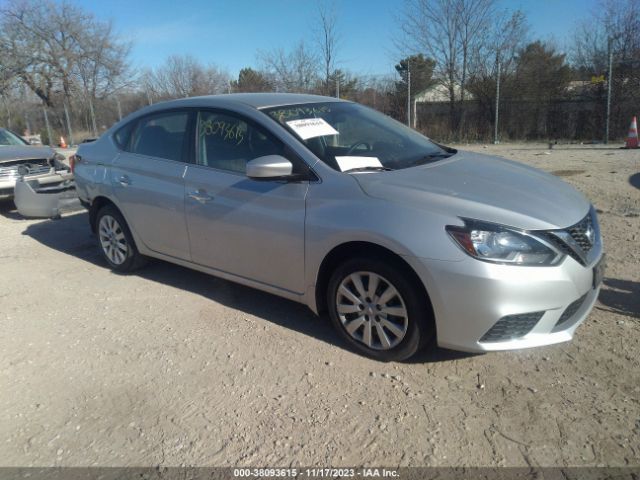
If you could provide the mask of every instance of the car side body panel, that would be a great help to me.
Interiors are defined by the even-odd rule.
[[[188,165],[185,178],[186,196],[186,219],[191,247],[192,261],[201,265],[230,273],[299,294],[304,293],[305,209],[305,203],[309,182],[286,182],[274,180],[261,181],[248,178],[244,175],[196,165]]]

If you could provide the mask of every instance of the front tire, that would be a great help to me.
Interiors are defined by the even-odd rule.
[[[414,355],[435,334],[430,305],[424,293],[402,267],[393,261],[387,262],[366,258],[356,258],[347,261],[338,267],[329,280],[327,295],[327,303],[331,320],[338,332],[355,348],[366,355],[381,361],[403,361]]]
[[[120,212],[114,206],[108,205],[100,209],[96,217],[96,230],[98,238],[98,245],[103,257],[109,265],[112,270],[121,273],[126,273],[131,272],[139,268],[146,263],[146,258],[139,253],[127,224]]]

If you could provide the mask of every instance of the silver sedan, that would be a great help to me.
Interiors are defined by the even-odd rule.
[[[357,351],[381,360],[403,360],[434,340],[443,347],[478,352],[546,345],[570,340],[597,300],[603,269],[603,249],[595,210],[581,194],[552,175],[503,159],[456,150],[438,144],[382,114],[355,103],[311,95],[279,94],[238,94],[185,99],[149,106],[127,117],[93,143],[81,145],[73,161],[78,193],[90,213],[90,221],[106,263],[117,272],[130,272],[153,256],[304,303],[317,313],[327,312],[336,329]]]

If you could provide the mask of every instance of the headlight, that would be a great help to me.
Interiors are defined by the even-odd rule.
[[[565,256],[531,234],[500,225],[472,220],[464,219],[465,227],[453,226],[447,226],[446,230],[457,245],[474,258],[481,260],[497,263],[531,266],[552,265],[556,264]]]

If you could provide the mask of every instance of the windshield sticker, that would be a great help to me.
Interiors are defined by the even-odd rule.
[[[336,160],[341,171],[345,171],[353,169],[363,168],[368,167],[383,167],[380,161],[377,157],[349,156],[335,156]]]
[[[296,134],[300,136],[304,140],[315,137],[333,135],[337,135],[340,133],[337,131],[322,118],[309,118],[307,119],[300,119],[288,121],[286,122],[288,126],[294,130]]]

